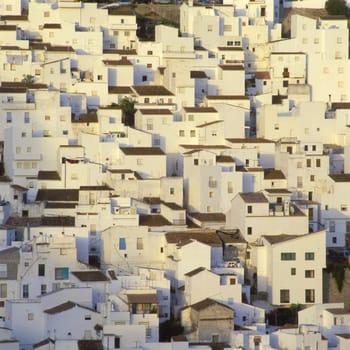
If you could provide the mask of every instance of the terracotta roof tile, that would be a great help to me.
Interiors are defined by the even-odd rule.
[[[88,339],[90,340],[78,340],[77,345],[78,343],[78,350],[101,350],[105,349],[103,347],[102,340]]]
[[[173,113],[168,109],[161,108],[157,109],[158,108],[152,108],[148,109],[139,109],[140,112],[144,115],[172,115]]]
[[[226,218],[225,214],[221,213],[189,213],[191,214],[187,214],[191,217],[202,222],[225,222]]]
[[[48,171],[40,170],[38,173],[38,180],[60,180],[60,177],[57,171]]]
[[[61,29],[61,24],[59,23],[45,23],[43,26],[44,29]]]
[[[79,198],[79,190],[75,189],[39,189],[37,193],[36,201],[61,201],[65,202],[70,201],[78,202]]]
[[[133,92],[131,88],[132,87],[126,86],[109,86],[108,89],[108,93],[111,94],[132,94]]]
[[[84,282],[103,282],[110,281],[102,272],[102,271],[97,270],[91,271],[93,270],[89,270],[85,271],[76,271],[70,272],[81,281]]]
[[[221,241],[217,235],[215,230],[190,230],[186,231],[169,232],[164,235],[168,243],[173,244],[178,244],[185,241],[195,240],[208,245],[213,246],[221,246]]]
[[[170,222],[161,215],[140,215],[139,218],[139,225],[142,226],[158,227],[163,226],[168,226],[172,225],[171,222]]]
[[[247,192],[243,193],[239,193],[240,197],[242,198],[244,202],[249,203],[268,203],[268,200],[264,194],[260,192]]]
[[[208,78],[208,77],[204,71],[190,71],[190,77],[191,79],[195,78],[202,79]]]
[[[227,64],[225,65],[219,65],[219,66],[222,70],[229,71],[244,71],[244,66],[242,65],[231,65]]]
[[[185,273],[185,276],[191,277],[194,276],[199,273],[206,270],[206,268],[204,267],[199,267],[189,272]]]
[[[135,85],[131,87],[133,88],[133,89],[138,95],[143,96],[173,96],[175,95],[163,86],[161,85]]]
[[[140,156],[144,156],[161,155],[165,155],[161,148],[157,147],[120,147],[120,149],[125,155]]]
[[[264,169],[264,179],[266,180],[283,179],[287,179],[281,170],[271,169]]]
[[[145,304],[158,304],[157,294],[153,293],[138,294],[134,294],[130,293],[131,294],[127,294],[128,303],[131,304],[140,304],[138,303]]]
[[[213,107],[184,107],[184,111],[187,113],[217,113],[217,110]]]

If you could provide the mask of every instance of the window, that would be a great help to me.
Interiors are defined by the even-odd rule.
[[[28,313],[28,317],[27,315],[28,320],[34,320],[34,313]]]
[[[0,278],[7,278],[7,264],[0,264]]]
[[[302,163],[303,162],[299,161],[297,163],[297,168],[302,168]]]
[[[69,278],[69,268],[67,267],[61,267],[59,268],[55,268],[55,280],[64,280]]]
[[[38,276],[45,276],[45,264],[38,264]]]
[[[279,124],[274,124],[274,128],[275,130],[279,130]]]
[[[305,278],[314,278],[315,276],[315,271],[313,270],[305,270]]]
[[[290,301],[290,291],[287,289],[281,289],[280,292],[280,303],[289,303]]]
[[[284,80],[283,83],[283,87],[288,87],[289,83],[288,80]]]
[[[249,205],[247,207],[247,212],[248,214],[252,214],[252,210],[253,212],[252,208],[252,207],[253,206]]]
[[[50,17],[50,12],[49,11],[45,11],[44,13],[44,17]]]
[[[41,287],[41,295],[48,293],[47,292],[47,285],[46,284],[42,284]]]
[[[294,268],[291,268],[291,275],[296,275],[296,268],[292,267]]]
[[[314,303],[315,301],[315,290],[313,289],[306,289],[305,292],[305,302],[308,303]]]
[[[247,233],[248,235],[252,235],[252,227],[247,227]]]
[[[126,250],[126,239],[122,237],[120,237],[119,240],[119,250]]]
[[[11,123],[12,121],[12,112],[6,112],[6,121],[7,123]]]
[[[196,131],[194,130],[190,130],[190,137],[195,137],[196,135]]]
[[[315,175],[310,175],[310,182],[314,182],[315,180]]]
[[[50,116],[49,115],[45,115],[45,121],[50,121]]]
[[[229,193],[233,193],[233,182],[232,181],[228,181],[227,186],[227,192]]]
[[[212,25],[208,25],[207,29],[209,31],[207,32],[212,32],[213,30],[213,26]]]
[[[335,244],[337,243],[337,237],[332,237],[332,243]]]
[[[209,193],[209,198],[214,198],[214,193],[215,192],[211,191]]]
[[[174,195],[175,191],[174,187],[170,187],[169,191],[170,195]]]
[[[294,252],[285,252],[281,253],[281,260],[283,261],[287,261],[296,260],[296,253]]]
[[[329,232],[335,232],[335,222],[334,220],[330,220],[329,223]]]
[[[314,260],[315,256],[315,253],[313,252],[305,252],[305,260]]]
[[[212,176],[210,176],[208,182],[208,187],[211,188],[216,188],[216,181],[214,177]]]
[[[228,32],[231,31],[232,31],[232,25],[224,25],[224,31]],[[227,46],[233,46],[233,41],[227,41]]]
[[[143,238],[141,237],[137,237],[137,241],[136,248],[138,250],[143,250]]]
[[[347,211],[347,205],[345,204],[341,204],[341,211]]]
[[[28,284],[24,284],[22,287],[22,298],[28,298],[29,296],[29,286]]]
[[[321,159],[317,158],[319,159],[316,159],[316,167],[321,167]]]
[[[130,32],[129,31],[125,31],[124,34],[124,36],[128,37],[129,35],[130,37]]]
[[[91,315],[85,315],[84,318],[84,320],[91,320]]]
[[[148,52],[147,50],[147,55],[153,55],[153,51],[149,50]]]
[[[120,338],[119,336],[115,336],[114,339],[114,347],[115,349],[119,349],[120,347]]]
[[[307,159],[306,161],[306,165],[309,169],[311,166],[311,159]]]
[[[26,124],[30,122],[29,112],[25,112],[24,115],[24,123],[26,123]]]
[[[0,283],[0,298],[7,298],[7,284],[5,283]]]

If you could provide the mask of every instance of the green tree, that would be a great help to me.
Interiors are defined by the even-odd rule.
[[[344,0],[327,0],[325,4],[325,8],[326,10],[329,15],[343,15],[348,17],[349,13],[349,10],[346,5],[346,1]]]
[[[35,81],[35,77],[32,75],[26,74],[28,75],[23,75],[23,77],[22,82],[23,82],[28,85],[29,84],[33,84]]]
[[[136,111],[135,106],[135,102],[128,98],[124,98],[120,101],[119,105],[122,110],[122,119],[124,124],[128,126],[134,126],[134,116]]]

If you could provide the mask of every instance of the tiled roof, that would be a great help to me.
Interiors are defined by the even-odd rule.
[[[184,111],[187,113],[217,113],[217,110],[215,108],[211,107],[184,107]]]
[[[0,25],[0,31],[15,31],[17,29],[16,25]]]
[[[190,71],[190,77],[191,79],[196,78],[204,79],[202,78],[208,78],[208,77],[204,71]]]
[[[113,188],[107,185],[99,185],[95,186],[80,186],[79,190],[82,191],[109,191],[113,190]]]
[[[21,227],[32,226],[30,227],[47,226],[51,226],[56,227],[58,226],[71,227],[75,226],[75,218],[70,216],[44,216],[40,217],[11,217],[7,220],[6,225],[10,226]]]
[[[234,158],[233,160],[232,156],[224,155],[217,155],[216,158],[216,162],[219,163],[235,163]]]
[[[332,110],[343,109],[350,109],[350,103],[348,102],[335,102],[331,104],[331,108]]]
[[[190,213],[189,216],[197,220],[204,222],[225,222],[226,219],[225,214],[221,213]]]
[[[24,192],[28,190],[29,189],[22,186],[16,184],[12,184],[10,187],[14,189],[15,191]]]
[[[222,120],[215,120],[217,121],[208,122],[203,124],[197,125],[197,128],[201,128],[205,127],[219,123],[221,123],[224,121]]]
[[[126,50],[120,49],[104,49],[103,52],[105,54],[111,54],[128,55],[137,55],[137,53],[136,49],[128,49],[130,50],[124,49]]]
[[[289,194],[292,192],[284,188],[268,188],[270,189],[265,189],[266,192],[273,194]]]
[[[161,215],[140,215],[139,218],[139,225],[142,226],[158,227],[161,226],[167,226],[171,225],[171,222],[170,222]]]
[[[107,171],[113,174],[120,174],[133,173],[133,170],[129,169],[108,169]]]
[[[128,86],[109,86],[108,89],[108,93],[113,94],[131,94],[133,93],[132,89]]]
[[[242,47],[238,47],[226,46],[219,46],[218,49],[220,51],[243,51]]]
[[[152,293],[140,294],[134,294],[130,293],[132,294],[127,294],[128,302],[130,304],[158,304],[158,302],[157,295]]]
[[[78,340],[77,345],[78,343],[78,350],[101,350],[105,349],[103,347],[102,340],[88,339],[90,340]]]
[[[120,150],[126,155],[148,156],[151,155],[165,155],[161,148],[157,147],[121,147]]]
[[[323,20],[347,20],[346,16],[344,15],[326,15],[324,16],[320,16],[320,19]]]
[[[59,29],[61,28],[61,24],[57,23],[45,23],[43,26],[44,29]]]
[[[243,238],[239,229],[234,229],[228,230],[222,229],[224,230],[217,230],[217,234],[224,243],[246,243],[246,240]]]
[[[225,65],[219,65],[219,66],[222,70],[229,71],[244,71],[244,66],[242,65],[231,65],[227,64]]]
[[[164,235],[168,243],[173,244],[178,244],[184,241],[195,240],[211,246],[221,246],[221,242],[219,238],[214,230],[190,230],[186,231],[169,232]]]
[[[140,113],[142,113],[144,115],[170,115],[174,114],[168,109],[160,108],[159,109],[155,108],[151,108],[149,109],[139,109]]]
[[[255,78],[258,79],[270,79],[270,73],[267,71],[257,71],[259,72],[255,72]]]
[[[207,51],[207,49],[202,46],[201,46],[197,45],[199,46],[194,46],[194,50],[201,51]]]
[[[28,15],[2,15],[1,17],[0,15],[1,19],[1,20],[8,21],[12,21],[10,20],[17,21],[27,21],[28,19]]]
[[[55,344],[55,340],[50,338],[47,338],[35,344],[33,344],[33,349],[35,349],[51,343],[51,344]]]
[[[68,202],[47,202],[45,208],[50,209],[73,209],[75,208],[77,204],[76,203]]]
[[[184,210],[184,208],[177,204],[173,202],[162,202],[162,204],[166,206],[172,210]]]
[[[62,201],[66,202],[69,201],[73,201],[78,202],[79,198],[79,190],[77,189],[39,189],[37,193],[36,201]]]
[[[281,170],[271,169],[264,169],[264,179],[266,180],[283,179],[287,179]]]
[[[187,273],[185,273],[185,276],[191,277],[201,272],[206,270],[206,268],[204,267],[199,267]]]
[[[10,177],[6,176],[0,176],[0,182],[11,182],[12,180]]]
[[[48,171],[40,170],[38,173],[38,180],[60,180],[60,177],[57,171]]]
[[[331,313],[337,315],[339,315],[350,314],[350,310],[342,308],[327,308],[326,310]]]
[[[210,149],[228,149],[231,148],[225,145],[198,145],[192,144],[194,145],[186,144],[181,144],[180,146],[185,149],[199,150]]]
[[[254,144],[255,143],[274,143],[274,141],[262,138],[227,138],[226,140],[231,143],[246,143],[246,144],[250,143]]]
[[[96,311],[92,309],[78,304],[71,301],[67,301],[67,302],[61,304],[49,309],[44,310],[45,313],[52,315],[66,311],[71,309],[75,307],[78,307],[86,309],[90,311],[94,312]]]
[[[329,176],[333,181],[338,182],[350,182],[350,174],[330,174]]]
[[[259,192],[247,192],[243,193],[239,193],[244,202],[249,203],[268,203],[268,201],[264,194]]]
[[[98,123],[98,118],[96,113],[84,113],[79,115],[79,119],[73,119],[72,117],[72,123]]]
[[[103,60],[103,62],[105,65],[112,66],[127,65],[131,66],[133,65],[131,61],[130,61],[125,57],[124,56],[119,60]]]
[[[63,312],[71,309],[78,305],[77,304],[73,302],[69,301],[66,302],[52,308],[44,310],[44,312],[51,315]]]
[[[72,46],[58,45],[51,45],[46,48],[47,51],[64,52],[75,52],[75,51]]]
[[[92,271],[93,270],[90,270],[86,271],[77,271],[71,272],[73,275],[77,277],[80,281],[85,282],[100,282],[111,281],[102,273],[103,272],[98,270]]]
[[[219,305],[226,308],[231,311],[232,311],[233,314],[233,309],[226,305],[218,302],[214,300],[208,298],[206,299],[201,301],[194,304],[188,307],[192,308],[197,311],[201,311],[206,309],[214,305]]]
[[[298,237],[300,237],[300,235],[293,235],[282,234],[278,235],[263,235],[263,236],[271,245],[284,242],[295,238]]]
[[[152,205],[159,205],[161,202],[160,197],[144,197],[143,200],[145,203]]]
[[[131,87],[133,88],[133,89],[138,95],[143,96],[173,96],[175,95],[163,86],[161,85],[135,85]]]

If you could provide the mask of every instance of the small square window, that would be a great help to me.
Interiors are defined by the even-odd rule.
[[[34,320],[34,313],[28,313],[28,320]]]
[[[296,275],[296,268],[292,267],[294,268],[291,268],[291,275]]]

